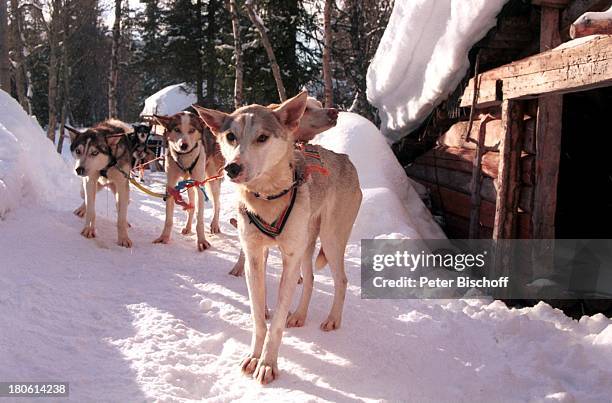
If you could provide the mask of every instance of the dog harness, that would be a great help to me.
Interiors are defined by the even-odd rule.
[[[192,174],[192,172],[199,160],[201,153],[202,152],[200,152],[192,163],[188,168],[186,168],[176,159],[172,158],[173,160],[182,171],[186,173]],[[180,153],[182,152],[176,152],[177,154],[182,155],[186,155],[194,151],[198,146],[198,144],[196,144],[192,149],[186,152]]]
[[[294,172],[294,181],[291,186],[275,195],[263,196],[257,192],[253,192],[254,197],[264,200],[275,200],[291,192],[290,201],[287,207],[281,213],[278,218],[271,223],[267,223],[256,214],[248,210],[245,205],[241,204],[240,209],[249,219],[249,224],[253,224],[262,233],[274,239],[281,234],[294,206],[299,186],[306,182],[311,173],[316,172],[326,176],[330,173],[324,166],[317,148],[308,144],[296,145],[296,150],[302,152],[306,163],[303,174],[299,175],[297,169]]]

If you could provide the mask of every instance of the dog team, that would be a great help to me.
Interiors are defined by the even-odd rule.
[[[277,359],[283,331],[286,326],[304,326],[313,287],[313,263],[317,239],[321,245],[314,264],[318,269],[329,264],[334,282],[334,297],[329,315],[321,325],[322,331],[334,330],[340,326],[347,284],[344,266],[344,253],[362,198],[357,172],[347,155],[335,153],[320,146],[308,144],[316,135],[334,126],[338,117],[337,109],[326,108],[304,91],[296,96],[280,104],[266,106],[252,105],[241,107],[230,114],[194,105],[196,113],[180,112],[171,116],[154,116],[155,122],[164,128],[163,136],[167,145],[165,169],[168,189],[173,189],[182,179],[202,182],[222,172],[235,184],[239,195],[235,221],[242,249],[238,262],[231,273],[237,275],[246,274],[253,326],[250,350],[241,364],[241,370],[264,385],[278,377]],[[117,120],[109,120],[83,131],[70,128],[71,150],[76,162],[75,171],[83,180],[82,195],[85,201],[74,213],[86,220],[81,235],[87,238],[96,237],[95,217],[96,192],[107,186],[116,197],[118,245],[132,247],[128,232],[127,214],[129,198],[130,173],[136,162],[145,157],[148,134],[146,126],[132,126]],[[265,273],[268,249],[277,246],[282,256],[282,271],[277,302],[269,329],[266,323]],[[203,251],[211,246],[205,237],[204,218],[204,191],[195,186],[188,189],[189,200],[196,207],[188,210],[188,220],[181,233],[190,234],[194,214],[197,250]],[[206,191],[212,198],[213,215],[209,230],[213,234],[219,233],[220,192],[221,180],[206,181]],[[164,228],[155,243],[169,243],[172,233],[175,198],[167,195]],[[297,309],[289,315],[289,308],[301,274],[303,278],[302,294]]]

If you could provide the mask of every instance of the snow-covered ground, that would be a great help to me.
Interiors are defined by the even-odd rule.
[[[318,330],[331,304],[333,288],[328,268],[315,274],[315,289],[306,326],[286,330],[280,355],[281,378],[265,388],[241,374],[237,367],[249,344],[251,327],[245,279],[227,275],[238,253],[238,237],[228,221],[232,215],[233,188],[226,182],[222,187],[222,235],[210,237],[213,249],[199,254],[192,236],[179,235],[185,214],[179,213],[171,245],[151,244],[163,227],[163,202],[133,190],[129,210],[130,234],[135,246],[129,250],[116,245],[114,204],[109,193],[103,190],[97,198],[98,238],[89,241],[79,234],[83,222],[71,213],[80,202],[77,183],[60,157],[35,138],[44,135],[39,127],[6,124],[30,119],[0,91],[0,160],[17,161],[1,168],[0,181],[7,176],[18,179],[11,182],[8,192],[20,191],[18,184],[37,179],[0,220],[0,380],[41,381],[70,381],[70,401],[186,401],[203,400],[330,401],[399,400],[421,402],[483,402],[512,401],[605,402],[612,394],[612,321],[600,314],[574,321],[543,303],[529,309],[508,309],[502,303],[483,300],[361,300],[360,295],[360,244],[354,238],[347,249],[348,290],[342,329],[327,334]],[[331,148],[350,152],[365,185],[365,205],[356,227],[361,236],[389,235],[430,236],[439,230],[423,212],[412,190],[406,190],[399,171],[386,161],[385,140],[359,117],[342,113],[338,128],[324,135],[321,142]],[[276,285],[279,280],[279,258],[274,252],[269,270],[269,306],[274,307]],[[160,189],[163,181],[160,173],[148,176],[151,185]],[[374,207],[367,204],[376,198],[385,205],[373,216]],[[47,186],[55,190],[35,198],[30,196]],[[18,149],[26,150],[26,156],[12,158]],[[10,155],[3,151],[15,142]],[[397,203],[406,211],[394,210]]]
[[[375,55],[369,67],[367,77],[367,95],[370,102],[378,108],[383,133],[394,141],[416,128],[429,113],[455,89],[469,68],[468,51],[477,42],[496,24],[496,17],[507,0],[411,0],[409,1],[396,1],[390,19]]]

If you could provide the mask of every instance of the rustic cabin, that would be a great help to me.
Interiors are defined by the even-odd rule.
[[[611,125],[612,111],[612,35],[593,35],[572,39],[569,34],[572,23],[585,12],[609,9],[612,0],[511,0],[505,5],[494,28],[470,52],[471,69],[453,95],[437,108],[422,126],[393,146],[409,177],[427,187],[431,210],[439,219],[449,238],[612,238],[612,167],[608,155],[612,147]]]

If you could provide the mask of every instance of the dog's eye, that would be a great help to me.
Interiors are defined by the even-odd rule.
[[[195,133],[195,129],[191,128],[190,128],[188,133],[191,134]]]
[[[81,153],[81,151],[82,150],[79,149],[75,150],[75,154],[78,155],[82,154]]]
[[[100,153],[99,152],[95,150],[91,152],[91,156],[96,156]]]
[[[232,133],[228,133],[226,136],[227,141],[231,143],[235,142],[237,140],[236,136]]]
[[[267,141],[269,137],[270,136],[266,135],[262,134],[263,135],[258,136],[256,140],[259,143],[263,143]]]

